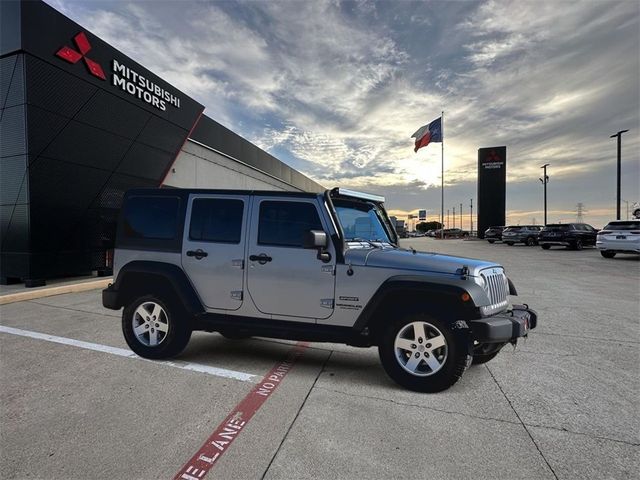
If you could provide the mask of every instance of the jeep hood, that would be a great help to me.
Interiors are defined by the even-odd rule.
[[[406,270],[451,274],[460,274],[463,267],[467,265],[470,275],[477,276],[482,269],[501,266],[493,262],[428,252],[419,252],[413,253],[413,251],[399,248],[376,248],[374,249],[349,249],[345,255],[345,262],[354,265]]]

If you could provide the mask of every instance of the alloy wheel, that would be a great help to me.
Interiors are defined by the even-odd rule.
[[[154,347],[162,343],[166,338],[169,328],[169,321],[166,313],[162,306],[152,300],[141,304],[135,311],[133,315],[132,322],[133,332],[137,340],[143,345],[150,347]]]
[[[444,365],[447,359],[448,351],[446,338],[440,330],[430,323],[422,321],[416,321],[403,326],[397,334],[394,343],[394,350],[397,361],[404,370],[413,375],[424,377],[437,373]]]

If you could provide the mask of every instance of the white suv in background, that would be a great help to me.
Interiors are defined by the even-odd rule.
[[[613,258],[617,253],[640,254],[640,218],[633,220],[628,220],[624,221],[620,220],[610,222],[597,234],[596,246],[600,251],[601,255],[606,258]]]

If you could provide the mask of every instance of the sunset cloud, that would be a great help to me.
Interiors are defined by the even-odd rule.
[[[508,152],[507,200],[510,218],[541,217],[540,164],[550,163],[550,220],[568,219],[577,201],[588,205],[587,219],[599,227],[613,215],[615,192],[615,144],[608,136],[620,129],[631,129],[624,137],[623,199],[640,201],[640,62],[640,5],[634,1],[536,2],[336,2],[125,2],[50,0],[49,3],[206,106],[207,114],[326,186],[348,186],[384,194],[390,207],[403,213],[422,208],[439,212],[440,143],[413,153],[411,133],[444,112],[446,202],[457,206],[475,196],[477,148],[505,144]]]

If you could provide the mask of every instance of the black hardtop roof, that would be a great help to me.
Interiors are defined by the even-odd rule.
[[[127,191],[125,195],[127,197],[142,195],[176,196],[183,197],[193,194],[237,195],[270,196],[277,196],[311,198],[316,198],[321,194],[310,192],[276,191],[268,190],[242,190],[220,189],[179,188],[135,188]]]

